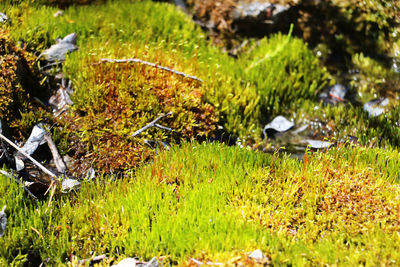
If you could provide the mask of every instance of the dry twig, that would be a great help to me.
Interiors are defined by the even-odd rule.
[[[59,153],[57,148],[51,137],[47,132],[44,136],[45,139],[48,144],[49,147],[53,157],[54,162],[59,173],[66,173],[64,172],[68,169],[67,168],[62,158]]]
[[[164,130],[171,131],[172,131],[172,129],[168,127],[167,127],[157,124],[157,120],[158,121],[163,118],[173,114],[173,112],[168,112],[170,113],[160,115],[160,116],[142,128],[136,131],[132,134],[132,137],[134,137],[138,135],[143,132],[152,127],[156,127]]]
[[[52,172],[46,168],[32,157],[26,153],[25,152],[2,134],[0,132],[0,138],[2,138],[4,140],[17,150],[23,155],[32,161],[35,165],[41,169],[47,174],[51,177],[53,178],[57,178],[57,176]]]
[[[186,74],[187,73],[182,72],[166,67],[158,65],[154,63],[142,60],[137,58],[121,59],[116,59],[102,58],[98,63],[94,63],[94,64],[98,64],[106,62],[113,63],[138,63],[149,66],[168,71],[181,76],[201,82],[203,82],[204,81],[195,76]]]

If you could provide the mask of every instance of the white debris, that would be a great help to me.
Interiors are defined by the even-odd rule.
[[[389,104],[389,99],[387,98],[378,98],[380,99],[375,99],[368,102],[364,104],[363,109],[363,110],[367,112],[370,117],[374,117],[379,116],[384,113],[386,109]]]
[[[5,213],[6,205],[5,205],[2,210],[1,212],[0,210],[0,237],[4,236],[5,230],[6,230],[7,222],[7,218]]]
[[[79,189],[81,184],[78,180],[73,179],[69,178],[65,178],[61,183],[61,191],[64,193],[68,193],[73,190]]]
[[[191,258],[191,261],[198,265],[198,266],[203,265],[204,265],[204,263],[200,261],[193,258]]]
[[[0,12],[0,23],[4,23],[8,21],[9,19],[6,15],[6,14]]]
[[[307,145],[311,147],[311,148],[318,149],[328,148],[332,146],[332,143],[327,141],[314,140],[308,139],[304,141],[309,144]]]
[[[269,123],[264,127],[264,135],[266,136],[267,131],[269,130],[273,130],[277,132],[284,132],[290,129],[296,125],[291,121],[287,120],[285,117],[281,116],[277,116]]]
[[[263,260],[265,257],[261,250],[259,249],[255,250],[247,257],[257,260]]]
[[[73,33],[66,36],[61,40],[59,40],[56,44],[52,45],[48,50],[43,51],[39,58],[43,58],[49,62],[53,62],[60,63],[64,61],[65,60],[65,56],[68,52],[69,53],[78,49],[76,45],[76,41],[77,37],[76,33]]]
[[[24,145],[21,149],[24,152],[29,155],[31,155],[37,150],[38,146],[44,144],[45,142],[44,135],[46,134],[46,130],[44,129],[43,124],[39,123],[39,124],[35,125],[30,136]],[[17,171],[24,169],[24,163],[23,161],[25,157],[20,153],[15,157]]]
[[[63,11],[59,10],[52,15],[55,17],[59,17],[63,15]]]
[[[112,265],[112,267],[136,267],[137,263],[137,260],[133,258],[125,258],[116,265]]]
[[[144,266],[147,267],[159,267],[160,265],[156,257],[154,257]]]

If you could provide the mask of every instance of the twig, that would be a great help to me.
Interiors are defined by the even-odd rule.
[[[0,138],[2,138],[4,140],[17,150],[23,155],[32,161],[35,165],[41,169],[46,173],[52,177],[54,178],[58,177],[56,175],[46,168],[32,157],[26,153],[20,148],[7,138],[2,134],[0,132]]]
[[[163,126],[158,124],[154,124],[154,128],[155,127],[165,130],[170,131],[172,131],[172,128]]]
[[[62,158],[59,153],[57,148],[51,137],[47,132],[44,136],[45,139],[48,144],[49,147],[53,157],[54,162],[59,173],[65,173],[65,172],[67,168]]]
[[[167,127],[162,126],[158,124],[156,124],[156,122],[163,118],[173,114],[173,112],[168,112],[170,113],[160,115],[160,116],[142,128],[136,131],[132,134],[132,137],[134,137],[138,135],[144,131],[152,127],[157,127],[161,129],[172,131],[172,129]]]
[[[129,62],[135,63],[139,63],[145,65],[146,65],[160,69],[171,72],[178,75],[201,82],[203,82],[203,80],[195,76],[189,75],[183,72],[178,71],[170,68],[158,65],[154,63],[142,60],[137,58],[121,59],[116,59],[102,58],[99,63],[95,63],[95,64],[99,64],[104,62],[115,63],[131,63]]]
[[[42,234],[35,228],[31,226],[30,225],[30,229],[36,233],[42,240],[44,239]]]

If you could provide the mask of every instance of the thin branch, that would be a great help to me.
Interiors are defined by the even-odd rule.
[[[20,148],[7,138],[2,134],[0,132],[0,138],[2,138],[4,140],[17,150],[23,155],[32,161],[35,165],[41,169],[46,173],[52,177],[54,178],[58,177],[56,175],[46,168],[32,157],[26,153]]]
[[[65,173],[65,172],[67,169],[66,165],[63,160],[59,153],[57,148],[51,137],[47,132],[44,136],[45,139],[48,144],[49,147],[53,157],[54,162],[59,173]]]
[[[154,63],[142,60],[137,58],[121,59],[117,59],[101,58],[99,62],[94,64],[99,64],[104,62],[115,63],[139,63],[145,65],[146,65],[160,69],[171,72],[178,75],[201,82],[203,82],[203,80],[195,76],[186,74],[187,73],[182,72],[166,67],[158,65]]]
[[[163,126],[159,124],[154,124],[154,128],[155,127],[159,128],[163,130],[172,131],[172,128]]]
[[[157,127],[165,130],[169,130],[171,131],[173,129],[166,127],[162,126],[158,124],[156,124],[159,120],[163,118],[173,114],[173,112],[168,112],[170,113],[160,115],[160,116],[142,128],[136,131],[132,134],[132,137],[134,137],[138,135],[143,132],[152,127]]]

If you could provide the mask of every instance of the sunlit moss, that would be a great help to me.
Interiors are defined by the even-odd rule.
[[[153,161],[137,170],[134,176],[116,181],[105,177],[100,181],[82,185],[81,191],[62,196],[56,196],[49,207],[48,200],[32,202],[11,178],[3,177],[0,181],[0,190],[5,193],[0,196],[0,206],[7,204],[6,211],[9,221],[0,252],[0,260],[6,264],[26,258],[31,261],[35,256],[39,261],[49,257],[49,264],[56,265],[100,254],[106,253],[110,260],[136,256],[146,261],[155,256],[166,256],[166,261],[174,265],[190,263],[190,258],[232,265],[248,262],[247,256],[253,249],[261,249],[271,264],[314,265],[334,264],[347,265],[365,264],[370,265],[397,263],[400,259],[398,241],[399,191],[398,150],[341,147],[326,153],[308,153],[302,162],[283,156],[264,154],[218,144],[185,143],[180,148],[175,147],[170,151],[160,153]],[[252,260],[249,265],[257,263]]]
[[[31,54],[17,47],[11,39],[7,30],[0,28],[0,116],[4,122],[13,130],[13,137],[20,138],[27,135],[35,123],[50,117],[46,110],[40,102],[34,100],[34,98],[40,95],[42,89],[38,80],[40,76],[34,67],[35,61],[35,57]]]

